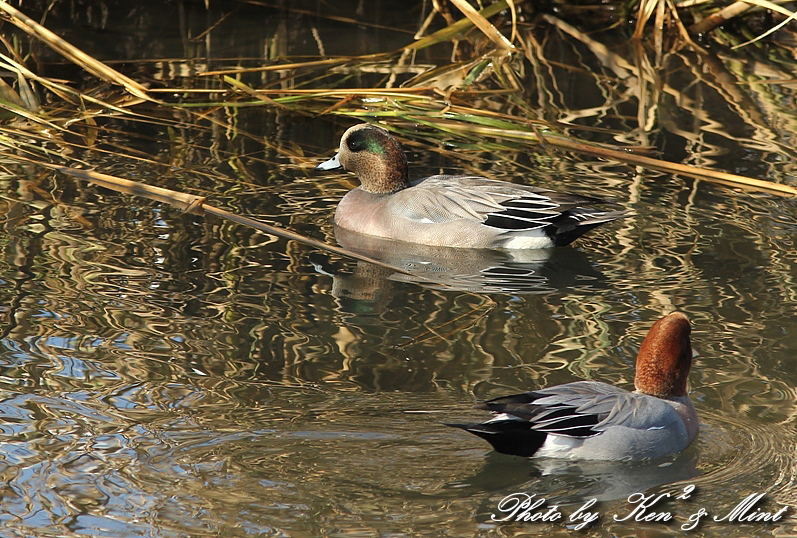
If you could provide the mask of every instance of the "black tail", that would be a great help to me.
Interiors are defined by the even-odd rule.
[[[552,221],[544,230],[556,246],[564,246],[569,244],[579,237],[595,227],[608,222],[633,215],[633,211],[626,210],[608,211],[603,212],[579,207],[564,213]]]
[[[484,423],[460,424],[450,423],[445,425],[463,429],[489,442],[495,451],[506,454],[527,457],[531,457],[543,444],[547,436],[545,432],[536,431],[531,429],[531,425],[527,422],[519,420],[505,420],[496,422]]]

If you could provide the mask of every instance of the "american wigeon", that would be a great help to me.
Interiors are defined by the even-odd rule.
[[[650,329],[640,348],[636,362],[635,393],[600,382],[582,381],[485,401],[482,407],[496,413],[495,417],[483,423],[448,425],[461,428],[487,440],[496,451],[513,455],[596,460],[636,460],[661,457],[679,452],[688,447],[697,435],[699,425],[697,416],[686,389],[692,358],[689,321],[683,313],[674,312],[658,320]]]
[[[335,212],[335,222],[338,226],[364,234],[427,245],[472,248],[530,249],[567,245],[592,228],[631,214],[624,210],[600,211],[587,206],[606,202],[597,198],[560,193],[550,190],[466,175],[437,175],[409,182],[406,156],[400,145],[388,131],[373,125],[362,124],[349,128],[342,137],[338,153],[331,159],[317,166],[318,171],[343,168],[356,174],[361,184],[343,197]]]

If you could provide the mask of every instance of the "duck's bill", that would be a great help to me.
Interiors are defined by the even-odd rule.
[[[315,168],[317,170],[328,171],[333,170],[337,170],[342,168],[342,166],[338,159],[337,153],[334,157],[322,163],[318,164]]]

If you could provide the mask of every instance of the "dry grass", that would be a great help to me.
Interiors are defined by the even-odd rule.
[[[710,4],[649,0],[639,1],[636,35],[641,40],[646,21],[653,19],[654,33],[633,64],[581,30],[556,17],[547,14],[536,19],[568,35],[607,66],[610,74],[623,82],[637,101],[637,126],[622,137],[639,143],[619,145],[598,144],[577,136],[591,131],[574,123],[546,121],[521,95],[530,70],[540,75],[560,67],[545,55],[545,45],[537,40],[532,28],[519,22],[516,14],[524,2],[497,2],[478,12],[461,0],[451,2],[465,16],[428,35],[419,34],[402,49],[363,56],[296,60],[285,59],[260,66],[209,71],[181,79],[181,85],[152,90],[83,52],[1,0],[0,9],[9,21],[106,84],[78,90],[67,82],[42,78],[28,68],[17,46],[3,39],[7,52],[0,55],[0,67],[15,76],[15,84],[0,85],[0,108],[6,115],[0,136],[5,164],[19,160],[90,169],[93,163],[76,159],[86,149],[112,153],[124,159],[147,160],[146,156],[111,142],[102,119],[123,117],[126,121],[174,126],[184,121],[215,123],[227,129],[231,125],[214,118],[213,110],[247,107],[275,107],[302,114],[333,115],[381,122],[398,133],[413,125],[416,137],[434,139],[441,135],[463,146],[476,145],[491,151],[512,153],[529,146],[563,150],[708,181],[791,196],[797,195],[795,186],[740,176],[686,163],[671,163],[644,154],[649,126],[656,121],[656,100],[667,94],[681,95],[657,74],[664,57],[681,54],[698,79],[706,69],[707,55],[689,53],[699,48],[691,41],[690,32],[707,31],[707,19],[728,16]],[[414,62],[416,52],[443,43],[470,43],[473,53],[444,65],[425,65]],[[382,85],[372,88],[343,86],[351,73],[384,73]],[[246,76],[267,71],[281,74],[274,82],[257,88],[246,82]],[[732,101],[745,81],[741,75],[737,81],[711,82]],[[745,85],[759,103],[777,105],[768,88]],[[746,3],[782,14],[786,23],[794,14],[767,0]],[[780,64],[780,76],[783,84],[794,82],[794,64]],[[688,31],[678,15],[688,9],[694,22]],[[617,97],[607,96],[605,113],[614,113]],[[50,93],[49,105],[43,107],[36,96],[41,92]],[[431,11],[426,23],[439,15]],[[294,154],[289,156],[301,162],[303,156]],[[105,142],[99,150],[97,140]]]

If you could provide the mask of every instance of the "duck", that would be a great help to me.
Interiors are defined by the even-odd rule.
[[[699,423],[695,409],[687,393],[687,380],[692,361],[691,326],[686,314],[676,311],[661,318],[653,324],[642,343],[637,358],[633,392],[601,382],[579,381],[528,392],[490,399],[477,407],[491,411],[496,416],[482,423],[446,424],[462,429],[488,441],[496,452],[518,456],[588,460],[634,461],[663,458],[683,451],[692,443],[698,433]]]
[[[407,156],[399,143],[386,129],[370,124],[357,124],[344,132],[336,156],[315,166],[318,171],[346,170],[356,175],[361,185],[347,193],[338,204],[334,218],[335,225],[362,234],[424,245],[467,248],[513,249],[538,249],[568,245],[586,232],[598,226],[632,214],[630,210],[599,210],[591,206],[608,203],[599,198],[570,194],[471,175],[435,175],[414,181],[409,181]]]

